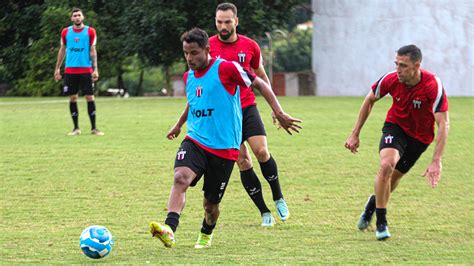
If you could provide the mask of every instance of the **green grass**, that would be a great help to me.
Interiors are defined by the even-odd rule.
[[[98,127],[107,134],[103,137],[88,135],[89,124],[85,101],[79,101],[80,119],[83,135],[67,138],[66,133],[72,129],[66,98],[43,99],[7,98],[0,99],[0,130],[1,220],[0,224],[1,264],[22,263],[62,263],[71,264],[95,262],[99,263],[156,264],[293,264],[302,263],[381,263],[468,264],[474,262],[473,166],[474,98],[450,98],[451,130],[444,158],[442,179],[438,188],[432,189],[420,175],[430,162],[434,145],[429,148],[402,182],[390,201],[388,217],[393,238],[385,242],[375,241],[374,231],[359,232],[355,225],[367,197],[373,191],[373,180],[378,167],[378,145],[382,124],[391,100],[385,99],[377,104],[362,133],[360,152],[355,156],[342,147],[353,126],[362,98],[345,98],[288,97],[279,99],[286,111],[304,121],[302,134],[290,136],[272,126],[268,106],[259,98],[260,111],[267,127],[269,147],[278,164],[282,189],[291,211],[290,219],[269,229],[261,228],[259,214],[242,187],[236,167],[221,206],[221,215],[216,229],[212,249],[195,251],[193,247],[203,218],[201,183],[187,192],[187,203],[176,235],[178,243],[175,249],[166,249],[148,233],[148,223],[153,220],[163,221],[166,215],[167,200],[172,182],[174,156],[181,140],[167,141],[164,136],[184,108],[184,100],[163,98],[114,99],[98,98]],[[113,252],[103,260],[93,261],[85,257],[79,249],[79,235],[85,227],[94,224],[104,225],[113,233],[116,243]],[[262,179],[267,203],[275,214],[268,184]]]

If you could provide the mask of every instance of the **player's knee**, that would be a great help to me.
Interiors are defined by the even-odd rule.
[[[78,96],[76,95],[71,95],[69,98],[70,102],[77,102]]]
[[[387,160],[385,161],[386,160],[382,161],[381,160],[380,167],[381,176],[387,179],[391,179],[390,178],[395,168],[395,162],[389,161]]]
[[[181,171],[176,171],[174,175],[174,185],[177,186],[188,187],[191,183],[191,179],[185,172]]]
[[[204,208],[205,212],[209,214],[214,215],[219,212],[219,205],[214,203],[208,202],[207,201],[204,205]]]
[[[94,95],[86,95],[85,97],[88,102],[94,101]]]
[[[270,158],[270,154],[268,150],[265,146],[263,146],[255,150],[255,155],[258,161],[261,162],[265,162],[269,160]]]
[[[250,169],[252,166],[252,161],[250,157],[243,156],[239,156],[238,161],[237,159],[237,164],[238,166],[240,171],[244,171]]]

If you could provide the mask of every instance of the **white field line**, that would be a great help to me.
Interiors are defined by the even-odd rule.
[[[33,101],[20,101],[4,102],[0,101],[0,106],[15,105],[19,105],[40,104],[48,104],[63,103],[67,103],[69,102],[68,98],[63,100],[55,100]],[[142,97],[120,98],[108,98],[110,97],[104,98],[96,98],[96,102],[113,101],[126,101],[147,100],[164,100],[174,98],[180,98],[178,97],[166,97],[160,96],[162,97]],[[78,102],[86,101],[84,99],[78,99]]]

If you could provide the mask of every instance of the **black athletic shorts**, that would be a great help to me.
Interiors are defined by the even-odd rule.
[[[382,135],[381,140],[379,146],[379,151],[385,148],[394,148],[398,150],[400,155],[400,160],[397,162],[396,169],[403,173],[407,173],[410,169],[416,162],[429,145],[421,142],[409,136],[405,133],[401,127],[396,124],[385,122],[385,123],[382,129]]]
[[[92,74],[88,73],[86,74],[64,74],[64,84],[63,93],[66,95],[73,95],[78,94],[79,90],[81,90],[82,94],[85,95],[94,95],[94,86],[92,80]]]
[[[266,135],[266,133],[264,125],[257,108],[256,105],[251,105],[242,109],[242,115],[243,119],[242,124],[242,143],[252,136]]]
[[[204,197],[209,201],[215,204],[220,202],[224,194],[234,166],[235,161],[222,158],[208,152],[203,149],[190,140],[185,139],[178,150],[174,167],[188,167],[197,175],[190,185],[194,187],[204,174],[204,182],[202,190],[204,191]]]

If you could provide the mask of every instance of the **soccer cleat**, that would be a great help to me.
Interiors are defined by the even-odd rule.
[[[261,226],[266,227],[270,227],[274,226],[275,222],[274,218],[270,212],[267,212],[262,214],[262,222]]]
[[[167,225],[162,225],[159,223],[155,222],[151,222],[150,225],[150,233],[151,231],[153,237],[157,237],[160,241],[162,241],[165,246],[166,247],[170,248],[174,246],[175,244],[174,234],[171,228]]]
[[[373,214],[369,214],[364,211],[361,214],[357,224],[358,229],[362,231],[363,230],[367,229],[371,221]]]
[[[194,247],[197,249],[207,248],[211,246],[213,234],[212,233],[210,234],[209,235],[204,233],[200,232],[198,238],[198,239]]]
[[[376,239],[379,240],[385,240],[391,237],[390,233],[386,224],[380,224],[382,225],[378,225],[376,231]]]
[[[290,214],[288,207],[284,199],[282,198],[280,199],[275,201],[277,213],[279,217],[282,221],[286,221],[289,218]]]
[[[367,202],[365,205],[364,210],[361,214],[358,221],[357,226],[359,230],[363,230],[367,229],[371,222],[373,215],[374,212],[370,213],[369,214],[366,210],[371,198],[375,196],[374,195],[370,195]]]
[[[105,135],[105,133],[97,129],[92,129],[91,132],[92,135],[101,136]]]
[[[68,133],[67,135],[70,136],[76,136],[81,134],[81,130],[79,128],[75,128],[74,130],[73,128],[73,131]]]

